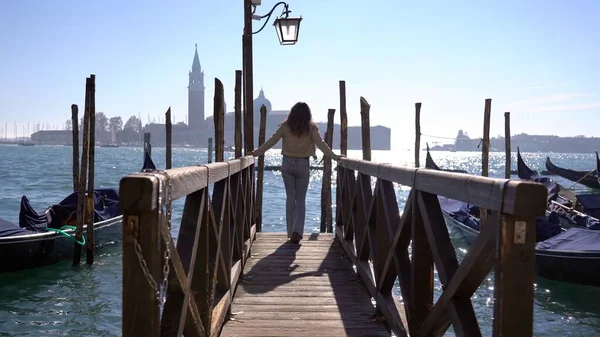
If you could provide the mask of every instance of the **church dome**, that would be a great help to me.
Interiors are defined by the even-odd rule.
[[[265,97],[263,89],[261,87],[261,89],[258,96],[254,101],[253,103],[254,113],[260,115],[260,107],[264,104],[267,110],[267,113],[271,111],[271,102]]]

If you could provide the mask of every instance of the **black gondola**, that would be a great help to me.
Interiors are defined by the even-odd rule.
[[[565,179],[581,184],[590,188],[596,189],[600,189],[600,182],[598,178],[598,169],[591,171],[578,171],[559,167],[552,163],[549,157],[547,157],[545,165],[547,170]],[[598,162],[598,156],[597,159]]]
[[[539,276],[553,280],[585,285],[600,286],[600,230],[593,229],[600,229],[596,222],[590,229],[582,227],[573,227],[566,230],[561,226],[559,214],[549,208],[544,217],[536,217],[536,271]],[[440,205],[447,223],[454,233],[460,234],[467,244],[472,244],[480,232],[479,207],[464,202],[439,196]],[[549,203],[557,198],[560,186],[551,180],[542,182],[548,187],[549,193],[548,197]],[[527,167],[522,160],[518,160],[519,171],[529,175],[529,180],[544,179],[549,178],[530,175],[534,171]],[[432,165],[427,168],[435,169]],[[591,218],[585,214],[581,217],[586,217]]]
[[[0,271],[2,273],[35,268],[50,265],[73,257],[73,243],[75,239],[76,218],[78,199],[78,193],[74,192],[58,203],[47,208],[46,212],[40,213],[34,210],[26,196],[22,196],[18,224],[14,224],[6,220],[0,219]],[[117,189],[111,188],[103,188],[94,190],[94,243],[97,248],[119,241],[122,236],[122,216],[119,204],[119,194]],[[146,152],[143,170],[156,170],[155,166],[148,154]],[[80,244],[85,244],[87,226],[84,225],[82,240]]]

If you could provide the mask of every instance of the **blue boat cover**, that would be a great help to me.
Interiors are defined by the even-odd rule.
[[[15,236],[43,232],[47,227],[56,228],[60,228],[65,225],[76,225],[77,219],[77,211],[78,193],[74,192],[58,203],[49,207],[51,222],[48,224],[48,219],[45,213],[38,213],[34,210],[26,196],[22,196],[19,218],[19,225],[14,224],[0,218],[0,237]],[[94,221],[98,222],[110,219],[122,214],[119,205],[119,196],[117,190],[112,188],[101,188],[94,191]]]
[[[36,232],[28,230],[20,228],[20,227],[12,223],[1,218],[0,219],[0,237],[18,236],[21,235],[32,234]]]
[[[600,231],[595,230],[591,230],[573,227],[573,228],[537,244],[535,249],[542,250],[551,250],[574,251],[579,251],[596,252],[600,251]]]
[[[457,200],[447,198],[439,195],[438,197],[442,210],[452,216],[457,221],[469,227],[478,231],[480,230],[479,207]],[[551,212],[546,216],[540,216],[536,217],[536,242],[543,241],[560,233],[561,233],[560,219],[557,212]]]
[[[98,222],[110,219],[122,214],[119,205],[119,196],[116,189],[108,188],[94,190],[94,222]],[[57,204],[50,207],[52,220],[48,227],[55,228],[59,228],[65,225],[76,225],[77,221],[78,192],[74,192]]]

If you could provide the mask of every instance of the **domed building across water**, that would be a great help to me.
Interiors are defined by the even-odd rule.
[[[278,127],[286,118],[290,110],[272,110],[272,105],[270,101],[266,96],[262,87],[258,95],[253,102],[253,116],[255,147],[259,145],[258,140],[260,121],[260,109],[263,104],[267,110],[266,133],[266,138],[270,137]],[[391,129],[384,126],[373,126],[371,129],[371,145],[373,150],[390,150],[391,136]],[[362,146],[361,126],[348,126],[348,150],[360,150]],[[233,111],[225,113],[224,127],[225,129],[225,144],[233,146],[234,142],[235,115]],[[333,149],[339,149],[340,139],[339,141],[340,125],[334,123],[334,128]],[[206,119],[206,125],[213,133],[214,126],[213,117],[209,115]],[[316,122],[322,136],[327,128],[327,122]],[[277,149],[281,148],[281,142],[273,147]],[[335,119],[339,121],[339,114],[336,114]]]

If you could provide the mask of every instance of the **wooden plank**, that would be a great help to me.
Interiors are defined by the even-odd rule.
[[[225,324],[221,332],[221,336],[365,336],[391,336],[384,325],[375,319],[375,306],[373,300],[357,277],[351,262],[342,257],[344,253],[337,240],[333,240],[334,234],[322,233],[310,240],[303,241],[303,245],[295,245],[288,242],[285,234],[257,233],[257,239],[254,243],[253,252],[262,252],[259,256],[254,255],[248,258],[244,272],[243,282],[239,284],[231,309],[233,319]]]
[[[153,280],[154,285],[159,284],[159,278],[162,272],[163,261],[160,249],[154,249],[150,247],[160,247],[158,212],[157,208],[149,210],[138,207],[146,203],[139,200],[151,195],[156,195],[158,188],[158,179],[131,179],[123,178],[120,183],[120,199],[123,209],[123,285],[122,336],[126,337],[143,336],[154,337],[159,335],[160,329],[160,310],[157,291],[150,282],[149,277]],[[142,250],[140,258],[137,253],[136,245],[147,248]],[[140,324],[138,317],[144,317],[144,324]],[[141,301],[147,305],[140,305]]]
[[[496,264],[494,274],[494,285],[495,289],[494,296],[494,326],[493,337],[514,336],[533,336],[533,305],[534,301],[536,221],[534,217],[519,217],[503,214],[501,223],[498,227],[498,238],[496,256]]]
[[[503,179],[490,178],[458,173],[412,168],[389,164],[384,164],[355,159],[343,158],[338,161],[338,174],[340,171],[339,167],[367,174],[373,177],[394,182],[403,185],[412,187],[418,190],[459,200],[492,210],[499,210],[506,214],[511,214],[529,216],[540,216],[545,214],[547,189],[542,184],[525,181],[507,181]]]

